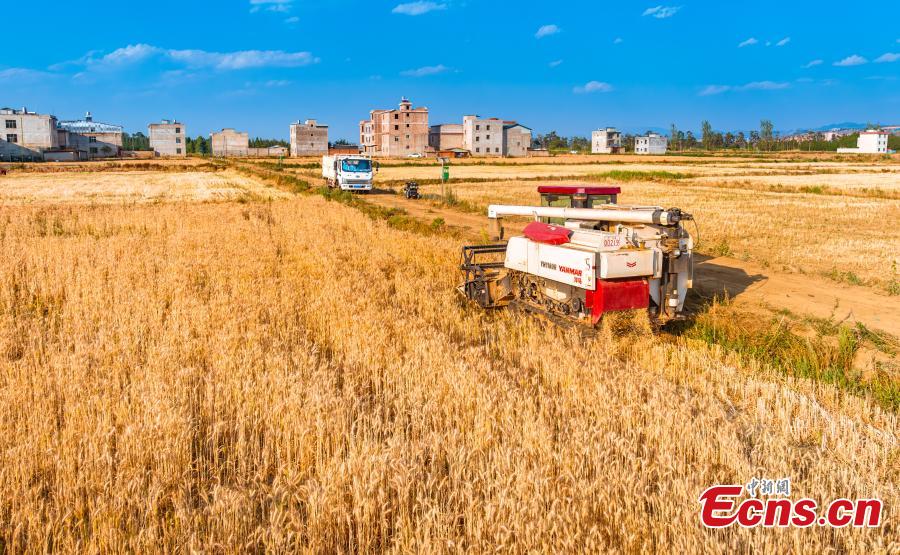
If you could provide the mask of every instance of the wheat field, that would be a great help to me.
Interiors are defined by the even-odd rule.
[[[606,327],[592,340],[511,312],[485,313],[463,305],[456,298],[458,240],[400,231],[315,195],[289,199],[124,205],[0,206],[0,443],[0,552],[36,552],[512,552],[884,552],[898,549],[894,506],[900,480],[897,416],[868,400],[815,381],[787,378],[700,342],[664,340],[651,334],[639,318]],[[698,493],[714,483],[745,483],[753,476],[792,476],[797,498],[880,497],[887,502],[887,522],[877,529],[704,530],[698,521]]]

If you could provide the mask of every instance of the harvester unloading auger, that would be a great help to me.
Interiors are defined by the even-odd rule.
[[[667,209],[649,206],[619,206],[616,202],[620,189],[616,187],[543,186],[538,188],[543,206],[519,206],[491,205],[488,209],[493,239],[503,240],[502,218],[509,216],[532,217],[522,236],[511,237],[508,242],[463,247],[461,269],[466,280],[459,288],[461,295],[485,308],[497,308],[512,304],[593,326],[598,324],[606,312],[645,308],[654,322],[660,325],[683,317],[685,299],[693,278],[693,240],[681,223],[694,218],[676,208]]]

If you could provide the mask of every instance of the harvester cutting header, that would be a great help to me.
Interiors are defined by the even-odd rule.
[[[682,318],[687,291],[692,287],[692,258],[693,240],[681,223],[694,218],[676,208],[667,209],[651,206],[621,206],[616,203],[620,187],[541,186],[538,190],[541,196],[541,206],[490,205],[488,209],[492,234],[496,240],[503,240],[503,217],[533,217],[521,236],[511,237],[507,243],[463,247],[461,270],[466,280],[459,289],[464,296],[485,308],[503,307],[512,303],[590,325],[598,324],[605,312],[646,308],[653,320],[660,324]]]

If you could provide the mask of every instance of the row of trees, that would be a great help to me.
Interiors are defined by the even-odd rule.
[[[123,150],[130,151],[147,151],[151,150],[148,136],[140,132],[132,134],[123,134]],[[185,147],[187,154],[208,155],[212,154],[212,146],[211,141],[208,137],[202,136],[198,136],[195,138],[187,137]],[[268,139],[257,137],[249,141],[250,148],[265,148],[273,146],[279,146],[290,147],[289,143],[283,140],[275,139]]]
[[[681,131],[673,123],[668,131],[670,151],[740,149],[750,149],[760,151],[789,150],[832,151],[842,147],[855,147],[858,133],[852,134],[826,141],[823,133],[812,134],[805,140],[781,138],[770,119],[762,119],[758,130],[727,132],[716,131],[708,120],[702,120],[700,127],[700,138],[696,137],[692,131]],[[570,151],[591,152],[591,139],[579,136],[567,137],[559,135],[555,130],[545,135],[539,134],[533,138],[533,147],[559,152]],[[622,137],[622,144],[626,151],[634,151],[634,134],[624,133]],[[892,136],[889,139],[889,149],[900,149],[900,137]],[[870,123],[867,127],[879,127]]]

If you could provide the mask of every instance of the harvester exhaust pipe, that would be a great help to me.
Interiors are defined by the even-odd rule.
[[[665,210],[657,207],[642,209],[602,209],[555,207],[516,206],[509,205],[489,205],[488,210],[488,217],[494,220],[498,220],[504,216],[521,216],[539,218],[558,218],[570,220],[603,221],[639,224],[649,224],[669,226],[677,225],[682,220],[692,219],[690,215],[683,213],[677,209]]]

